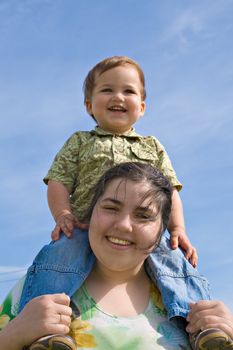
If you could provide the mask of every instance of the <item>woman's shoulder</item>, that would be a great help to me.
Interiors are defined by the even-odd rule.
[[[0,307],[0,330],[4,328],[9,322],[11,320],[17,316],[19,311],[19,304],[25,279],[25,276],[18,281],[8,294],[4,300]]]
[[[162,301],[162,297],[160,292],[158,288],[152,283],[151,282],[150,291],[150,300],[153,305],[160,310],[160,311],[165,317],[167,314],[167,313]]]

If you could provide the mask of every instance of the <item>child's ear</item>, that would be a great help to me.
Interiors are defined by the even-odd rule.
[[[88,114],[92,115],[92,105],[90,100],[86,100],[85,103],[86,109],[88,113]]]
[[[142,101],[141,104],[141,109],[140,116],[143,116],[145,112],[146,106],[146,105],[145,101]]]

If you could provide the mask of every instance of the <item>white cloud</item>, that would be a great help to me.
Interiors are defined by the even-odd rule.
[[[196,37],[203,40],[207,40],[213,37],[216,33],[215,29],[211,27],[213,21],[221,19],[221,15],[226,15],[227,11],[232,11],[232,1],[228,0],[218,1],[208,0],[210,1],[198,2],[192,2],[193,5],[184,7],[184,9],[180,8],[177,16],[174,10],[174,18],[171,22],[162,33],[161,38],[162,42],[172,41],[176,40],[177,45],[178,43],[180,51],[186,51],[191,48],[191,44]]]
[[[26,274],[27,268],[29,264],[26,266],[5,266],[1,265],[0,268],[0,305],[13,286],[17,283],[18,280]]]
[[[197,34],[203,31],[204,27],[202,19],[200,15],[200,14],[195,13],[194,14],[193,9],[187,9],[176,18],[167,29],[164,33],[163,38],[165,40],[171,40],[175,38],[178,39],[178,40],[183,48],[187,48],[189,42],[188,38],[188,34]]]
[[[0,283],[6,282],[19,279],[21,277],[26,274],[27,268],[26,266],[0,266]],[[28,265],[29,267],[29,264]]]

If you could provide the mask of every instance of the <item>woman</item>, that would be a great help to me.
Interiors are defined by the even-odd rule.
[[[67,339],[67,349],[124,349],[128,350],[157,349],[190,349],[188,337],[181,325],[167,320],[166,313],[161,300],[159,292],[152,284],[144,268],[144,264],[151,251],[156,248],[167,225],[171,208],[171,201],[172,189],[168,181],[159,172],[149,165],[137,163],[125,163],[109,170],[98,183],[92,204],[86,217],[90,223],[89,228],[89,236],[90,244],[96,258],[96,262],[92,271],[85,283],[72,297],[72,307],[76,313],[76,318],[71,322],[70,298],[63,294],[49,295],[38,297],[29,302],[20,314],[9,322],[9,318],[13,318],[17,313],[17,305],[20,295],[11,294],[4,304],[0,321],[6,324],[0,334],[0,350],[21,350],[23,346],[31,344],[40,337],[46,334],[64,334],[51,342],[49,336],[44,341],[44,347],[40,346],[35,342],[29,349],[64,349]],[[220,302],[208,301],[202,301],[191,306],[191,311],[188,317],[187,331],[193,334],[208,328],[218,328],[220,337],[219,349],[232,349],[233,325],[233,317],[229,310]],[[203,349],[215,349],[207,344],[214,339],[207,334]],[[74,339],[73,346],[69,346],[72,339],[64,335],[69,332],[70,325],[70,336]],[[196,339],[196,346],[200,339],[199,334]],[[63,348],[59,347],[62,342]]]

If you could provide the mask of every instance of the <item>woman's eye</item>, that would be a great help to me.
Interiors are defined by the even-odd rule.
[[[154,221],[156,218],[156,216],[151,214],[152,213],[140,212],[137,214],[137,218],[140,220],[147,221]]]
[[[151,218],[151,217],[147,215],[142,215],[142,214],[138,216],[140,218],[138,219],[146,220],[150,220]]]
[[[105,206],[104,209],[110,211],[117,211],[117,208],[112,206]]]

